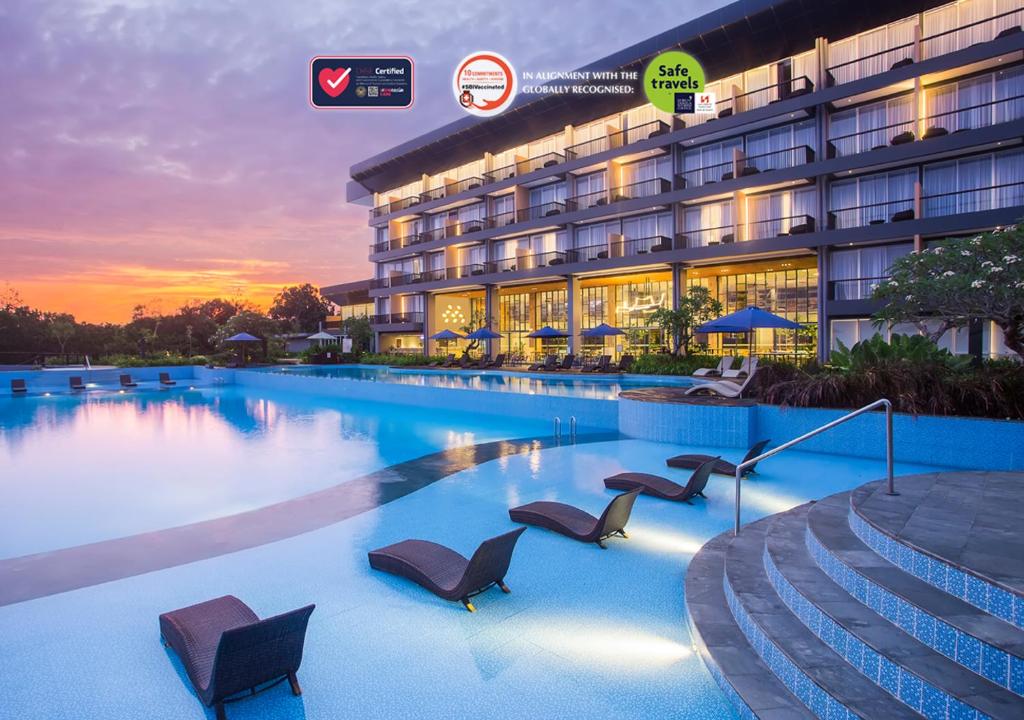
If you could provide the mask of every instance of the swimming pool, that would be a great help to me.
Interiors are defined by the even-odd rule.
[[[507,508],[541,498],[571,503],[597,514],[611,498],[601,478],[625,469],[685,477],[663,465],[667,455],[697,451],[734,457],[736,448],[686,446],[622,439],[558,445],[524,442],[495,458],[481,451],[491,440],[548,435],[550,427],[500,419],[229,387],[82,397],[23,397],[2,403],[3,498],[20,496],[19,511],[4,517],[29,538],[22,546],[60,547],[144,528],[155,530],[212,514],[236,518],[248,508],[357,483],[356,474],[424,459],[440,479],[346,519],[271,542],[0,607],[0,717],[174,719],[205,717],[176,660],[158,643],[157,614],[222,594],[235,594],[264,616],[315,601],[302,668],[303,697],[291,697],[286,684],[229,707],[231,720],[266,719],[516,717],[733,718],[732,709],[693,650],[686,625],[682,583],[689,560],[705,540],[732,526],[732,481],[716,476],[707,489],[708,501],[689,506],[642,497],[635,506],[627,540],[611,540],[607,551],[533,528],[523,534],[507,577],[512,595],[490,592],[476,598],[477,614],[438,599],[411,583],[369,569],[366,551],[412,536],[434,540],[469,555],[480,540],[512,529]],[[744,520],[750,520],[881,476],[883,462],[792,451],[760,464],[758,476],[744,485]],[[897,473],[938,469],[900,463]],[[444,449],[473,456],[458,466]]]
[[[494,370],[457,370],[389,367],[373,365],[339,365],[335,366],[297,366],[275,367],[268,371],[296,375],[307,375],[450,389],[467,389],[528,394],[601,399],[615,399],[622,390],[636,388],[666,386],[689,386],[693,381],[687,377],[629,375],[598,375],[588,376],[575,373],[529,373]]]

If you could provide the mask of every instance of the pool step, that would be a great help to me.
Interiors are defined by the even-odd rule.
[[[807,536],[808,515],[820,512],[816,505],[801,507],[777,516],[769,528],[763,560],[773,587],[794,614],[820,638],[864,675],[925,716],[938,718],[969,716],[976,710],[991,718],[1024,718],[1024,699],[939,653],[893,623],[881,617],[829,577],[818,565],[808,549]],[[830,502],[818,503],[827,510]]]
[[[807,538],[808,546],[818,565],[862,602],[883,617],[898,625],[930,648],[1020,696],[1024,690],[1024,631],[957,597],[935,587],[889,562],[861,540],[850,526],[850,495],[843,493],[820,501],[807,517]]]
[[[765,720],[807,720],[815,717],[775,676],[748,643],[727,605],[723,585],[725,552],[731,537],[722,535],[705,544],[690,562],[685,587],[687,614],[693,643],[718,684],[739,711],[742,718],[761,718]]]
[[[747,526],[728,546],[725,560],[726,596],[737,622],[750,642],[775,675],[819,717],[887,718],[893,720],[919,718],[918,714],[855,669],[800,621],[775,591],[765,569],[763,558],[767,533],[776,517],[770,517]]]

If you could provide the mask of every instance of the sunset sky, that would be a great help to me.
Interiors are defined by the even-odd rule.
[[[307,281],[319,285],[369,277],[367,208],[344,203],[344,189],[350,164],[462,115],[450,91],[452,68],[467,52],[486,49],[500,51],[520,68],[570,70],[725,3],[645,1],[640,12],[634,0],[577,3],[524,0],[513,2],[343,2],[236,2],[201,0],[82,0],[5,0],[0,6],[0,189],[0,292],[14,288],[30,306],[72,313],[80,320],[124,322],[136,303],[168,311],[193,298],[240,296],[264,305],[284,285]],[[307,76],[310,57],[320,54],[408,54],[417,62],[416,106],[410,111],[315,111],[308,106]]]

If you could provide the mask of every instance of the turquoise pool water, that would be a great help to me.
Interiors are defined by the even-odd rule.
[[[553,395],[586,398],[615,399],[620,391],[627,389],[670,385],[683,387],[693,383],[688,377],[627,375],[586,375],[553,372],[543,373],[532,373],[474,370],[410,369],[371,365],[343,365],[339,366],[291,366],[274,368],[270,371],[288,374],[343,378],[353,380],[411,385],[449,389],[472,389],[540,395]]]
[[[158,640],[157,614],[226,593],[235,594],[265,616],[315,601],[300,677],[305,694],[293,698],[285,685],[227,707],[231,720],[333,720],[337,718],[542,718],[611,717],[632,720],[670,718],[705,720],[734,717],[730,707],[690,646],[683,600],[683,580],[689,560],[702,543],[732,524],[732,481],[715,476],[707,489],[708,501],[688,506],[641,496],[634,509],[627,540],[610,540],[607,551],[531,527],[522,537],[506,579],[513,593],[489,592],[477,598],[475,615],[436,598],[411,583],[369,569],[365,552],[410,536],[435,540],[469,555],[481,539],[512,529],[507,508],[537,499],[568,501],[597,515],[610,499],[601,478],[625,469],[685,478],[686,472],[664,468],[664,457],[683,452],[709,452],[735,458],[737,449],[670,445],[633,439],[537,449],[526,443],[514,454],[472,466],[391,502],[320,529],[230,554],[0,607],[0,717],[93,720],[112,718],[167,720],[214,717],[197,702],[180,666]],[[59,546],[125,531],[132,522],[153,529],[185,521],[198,508],[222,514],[342,482],[363,470],[453,445],[548,432],[518,422],[300,397],[228,387],[101,398],[21,398],[0,403],[3,498],[21,495],[20,510],[3,518],[20,529],[5,536],[10,547]],[[744,487],[745,522],[878,477],[884,472],[881,461],[794,452],[766,460]],[[899,474],[939,469],[898,463]]]

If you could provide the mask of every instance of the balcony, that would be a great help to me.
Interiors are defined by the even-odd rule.
[[[397,200],[375,207],[370,210],[370,220],[379,218],[392,213],[401,211],[420,204],[421,200],[421,195],[415,195]]]
[[[580,247],[568,252],[567,262],[587,262],[604,259],[626,257],[636,257],[676,249],[680,249],[684,246],[665,236],[653,236],[644,238],[622,239],[596,245]]]
[[[922,134],[922,139],[939,137],[952,133],[981,128],[1018,119],[1024,117],[1024,94],[929,115],[925,120],[926,131]]]
[[[562,251],[548,252],[530,255],[523,255],[494,261],[488,264],[488,270],[493,273],[522,271],[562,265],[569,261],[568,253]]]
[[[797,214],[797,215],[766,219],[747,223],[740,233],[746,241],[810,233],[814,232],[816,228],[815,218],[806,214]]]
[[[830,210],[827,224],[828,229],[841,229],[900,222],[915,219],[914,202],[912,198],[874,203]]]
[[[619,130],[591,140],[575,144],[565,149],[565,157],[570,160],[589,156],[612,149],[616,149],[621,147],[665,134],[670,130],[668,124],[660,120],[656,120],[623,130]]]
[[[723,118],[793,98],[809,94],[814,91],[814,83],[806,76],[801,76],[742,93],[731,98],[727,98],[718,103],[717,118]],[[716,118],[707,118],[709,122]]]
[[[739,170],[738,177],[745,177],[810,163],[815,160],[815,152],[810,146],[803,145],[754,155],[741,156],[737,164]],[[722,181],[732,180],[737,176],[733,161],[727,161],[689,170],[685,170],[677,176],[681,179],[683,187],[698,187]]]
[[[596,207],[605,206],[609,204],[609,190],[604,189],[568,198],[565,202],[567,211],[571,212],[580,211]]]
[[[553,201],[534,206],[519,209],[516,213],[516,222],[524,222],[546,218],[562,214],[566,211],[566,203]]]
[[[492,181],[489,177],[470,177],[432,189],[419,195],[423,202],[427,202],[440,199],[458,194],[467,191],[477,189]]]
[[[553,167],[566,161],[566,156],[558,152],[550,152],[522,161],[518,165],[518,175],[524,175],[531,172],[545,168]]]
[[[943,193],[926,194],[922,198],[922,213],[924,217],[936,217],[963,214],[1005,208],[1024,206],[1024,182],[1014,182],[973,189],[966,189]]]
[[[424,321],[424,313],[420,311],[413,311],[411,312],[397,312],[381,314],[377,314],[370,316],[370,321],[371,325],[421,325]]]
[[[654,178],[647,180],[641,181],[617,187],[612,188],[611,193],[611,203],[656,196],[672,191],[671,181],[663,178]]]
[[[687,230],[677,236],[676,241],[680,247],[691,248],[713,246],[721,244],[728,244],[736,242],[736,227],[732,223],[718,227]]]
[[[881,50],[861,57],[835,64],[826,68],[826,86],[832,87],[908,65],[913,63],[914,49],[914,42],[909,42]]]
[[[874,290],[882,281],[888,280],[888,277],[872,277],[868,278],[845,279],[835,280],[828,282],[828,300],[836,301],[859,300],[870,300]]]
[[[827,144],[826,154],[828,158],[842,157],[912,142],[916,139],[914,120],[910,119],[885,125],[831,138]]]

